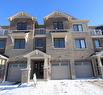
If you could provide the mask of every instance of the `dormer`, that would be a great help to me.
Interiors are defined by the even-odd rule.
[[[15,30],[19,31],[32,30],[33,30],[33,29],[35,25],[35,21],[36,21],[35,17],[30,16],[28,13],[22,12],[18,12],[16,15],[9,17],[10,25],[10,30],[12,30],[17,31]]]
[[[50,14],[45,17],[44,16],[45,25],[47,29],[69,29],[69,24],[70,26],[69,21],[69,20],[73,19],[77,19],[67,14],[57,11],[54,12],[50,13]]]

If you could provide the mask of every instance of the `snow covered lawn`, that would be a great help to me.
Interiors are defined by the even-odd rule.
[[[36,88],[34,85],[33,87],[33,82],[32,82],[28,84],[22,84],[22,85],[18,87],[18,85],[0,85],[0,95],[103,95],[103,80],[101,79],[97,79],[91,80],[93,79],[90,79],[86,80],[56,80],[42,81],[38,81]]]

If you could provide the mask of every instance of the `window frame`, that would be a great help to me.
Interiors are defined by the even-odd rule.
[[[83,25],[81,24],[73,24],[73,31],[74,31],[77,32],[75,31],[79,32],[83,32]],[[80,27],[81,27],[81,28],[80,29]]]
[[[87,47],[86,43],[85,38],[81,38],[79,39],[75,39],[75,48],[79,49],[83,49],[87,48]],[[76,43],[77,40],[79,43]],[[78,47],[78,45],[79,45],[79,46]]]
[[[53,29],[64,29],[63,22],[64,21],[54,21],[53,24]]]
[[[14,39],[14,49],[25,49],[25,45],[26,43],[25,43],[25,39]],[[16,42],[17,40],[18,42]],[[21,40],[23,40],[21,41]],[[23,41],[23,43],[22,42]],[[19,44],[17,45],[17,44]],[[24,45],[23,44],[24,44]],[[23,45],[23,46],[22,46]],[[17,46],[17,47],[16,47]]]
[[[1,39],[0,38],[0,45],[1,43],[2,41],[2,46],[1,48],[1,44],[0,46],[0,49],[5,49],[5,44],[6,44],[5,40]]]
[[[53,38],[53,46],[54,46],[54,48],[56,48],[56,49],[64,49],[65,48],[65,38]],[[60,41],[62,39],[64,43],[64,45],[62,45],[60,44],[61,42]],[[58,42],[55,42],[55,40],[60,40]],[[58,43],[58,45],[55,44]],[[59,43],[58,42],[59,42]],[[55,45],[56,45],[56,46]]]
[[[17,30],[27,30],[27,22],[18,22],[17,25]]]
[[[43,48],[44,46],[44,39],[42,38],[36,38],[35,41],[35,48]],[[37,40],[41,40],[42,42],[42,46],[37,46],[37,42],[38,44]]]
[[[94,38],[94,42],[95,48],[101,48],[101,43],[100,39],[96,38],[95,40]],[[98,47],[96,42],[96,40],[98,43]]]

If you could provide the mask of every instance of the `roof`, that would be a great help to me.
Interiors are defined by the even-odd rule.
[[[19,12],[14,15],[10,17],[9,18],[10,22],[11,21],[16,18],[31,18],[33,20],[37,19],[35,17],[31,16],[27,13],[25,12]]]
[[[45,53],[39,50],[35,50],[31,52],[23,56],[27,58],[30,57],[45,57],[49,58],[51,56],[49,55],[48,55]]]
[[[2,29],[9,29],[9,26],[0,26]]]
[[[74,19],[76,19],[76,18],[70,15],[63,12],[55,11],[53,12],[48,15],[43,18],[45,19],[52,18],[53,17],[57,17],[55,16],[59,17],[58,16],[69,18]]]
[[[0,54],[0,59],[4,59],[8,60],[9,59],[5,56]]]

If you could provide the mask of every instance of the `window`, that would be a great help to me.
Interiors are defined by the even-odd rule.
[[[44,45],[44,40],[42,38],[39,38],[35,39],[35,44],[36,48],[42,48]]]
[[[77,39],[76,38],[75,43],[76,48],[86,48],[86,44],[84,39]]]
[[[25,47],[25,39],[15,39],[14,45],[14,49],[24,49]]]
[[[74,23],[73,28],[74,31],[78,31],[82,32],[83,30],[82,24],[75,24]]]
[[[100,40],[101,39],[96,39],[94,40],[95,48],[97,48],[101,47]]]
[[[0,49],[4,49],[5,47],[5,40],[0,40]]]
[[[63,22],[53,22],[53,28],[56,29],[63,29]]]
[[[17,22],[17,30],[27,30],[27,23],[23,22],[19,22],[18,24]]]
[[[65,48],[65,39],[63,38],[54,38],[54,47],[57,48]]]

